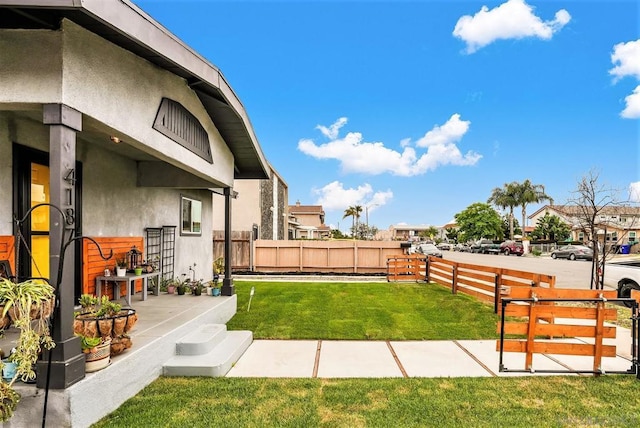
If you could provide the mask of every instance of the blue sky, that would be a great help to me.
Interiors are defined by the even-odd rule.
[[[459,1],[249,1],[135,0],[137,5],[221,70],[245,106],[265,156],[289,185],[289,203],[322,204],[326,213],[326,223],[347,231],[352,219],[343,219],[344,209],[355,204],[368,208],[369,223],[381,229],[400,223],[442,226],[472,203],[487,201],[492,189],[512,181],[541,183],[558,204],[570,199],[579,179],[592,170],[599,173],[601,183],[621,190],[620,199],[628,199],[631,189],[638,189],[635,200],[640,201],[640,1],[543,0]],[[540,206],[527,207],[527,215]]]

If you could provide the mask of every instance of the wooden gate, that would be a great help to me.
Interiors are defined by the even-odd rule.
[[[426,281],[427,260],[432,258],[429,256],[413,254],[409,255],[396,255],[387,258],[387,282],[408,281]]]
[[[514,287],[503,289],[501,322],[497,325],[501,337],[495,346],[500,353],[500,371],[526,371],[533,372],[532,362],[534,353],[586,356],[593,357],[593,371],[565,371],[569,373],[602,373],[602,357],[616,357],[616,346],[604,344],[602,339],[614,339],[616,335],[616,325],[604,325],[608,321],[617,321],[617,309],[605,307],[605,302],[624,301],[631,301],[631,299],[618,299],[616,290],[584,290],[532,287]],[[506,369],[503,364],[503,352],[521,352],[526,353],[524,370]],[[637,363],[637,347],[632,345],[633,361]],[[574,341],[556,340],[560,338],[580,338]],[[634,365],[629,371],[616,373],[635,373],[636,369]],[[516,338],[505,338],[505,335],[516,335]],[[634,314],[637,313],[637,302],[633,301],[635,307]],[[534,370],[540,372],[557,372],[548,370]],[[508,322],[505,317],[513,317]],[[561,324],[558,319],[565,320]]]

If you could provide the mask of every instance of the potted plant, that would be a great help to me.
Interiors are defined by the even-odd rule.
[[[191,293],[196,296],[200,296],[202,293],[202,291],[205,287],[204,283],[202,279],[199,280],[190,282]]]
[[[116,261],[116,276],[121,277],[122,277],[126,276],[127,264],[126,259],[127,258],[123,257],[121,258],[117,258]]]
[[[166,290],[168,294],[174,294],[175,292],[176,287],[178,283],[179,282],[175,279],[171,279],[169,280],[167,279],[163,279],[163,283],[164,281],[166,285]],[[162,288],[162,283],[161,286]]]
[[[183,274],[182,273],[183,279],[184,280],[178,282],[176,286],[176,290],[178,295],[184,295],[189,287],[189,281],[183,277],[187,275]]]
[[[89,337],[79,334],[75,334],[80,338],[82,351],[85,355],[86,362],[85,367],[85,372],[93,372],[104,368],[108,366],[110,362],[111,348],[111,337]]]
[[[19,331],[19,335],[15,349],[9,357],[9,361],[15,363],[15,372],[10,380],[0,380],[0,420],[5,421],[11,418],[21,396],[12,387],[17,378],[29,383],[36,377],[34,366],[42,349],[50,350],[56,345],[51,337],[47,319],[51,315],[54,299],[54,289],[47,282],[40,280],[29,280],[17,283],[7,278],[0,278],[0,304],[3,308],[1,314],[3,318],[12,313],[10,321]]]
[[[111,338],[111,355],[115,355],[127,348],[131,347],[132,343],[127,334],[133,327],[137,321],[137,315],[134,309],[122,309],[121,305],[115,302],[111,302],[107,296],[103,296],[98,303],[98,299],[90,295],[83,295],[80,299],[82,308],[81,312],[77,313],[74,319],[73,328],[74,334],[80,335],[90,338]],[[114,342],[126,345],[122,346],[115,347]]]

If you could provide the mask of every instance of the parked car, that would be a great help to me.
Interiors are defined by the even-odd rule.
[[[424,244],[419,244],[416,248],[416,252],[421,254],[433,256],[437,257],[442,258],[443,256],[442,252],[433,244],[428,244],[422,243]]]
[[[632,290],[640,290],[640,261],[633,260],[627,261],[607,262],[604,267],[604,272],[603,282],[605,286],[616,288],[618,292],[618,297],[625,298],[629,298]]]
[[[500,254],[500,244],[495,244],[492,240],[486,239],[481,239],[471,244],[471,252],[475,253],[490,254]]]
[[[447,251],[451,250],[451,244],[444,242],[442,242],[438,244],[435,246],[439,249],[443,251]]]
[[[518,256],[522,256],[524,252],[524,248],[522,244],[518,242],[511,240],[506,240],[500,244],[500,253],[507,255],[514,254]]]
[[[458,243],[453,246],[453,251],[465,252],[469,252],[471,251],[470,246],[464,243]]]
[[[556,249],[551,252],[551,256],[553,259],[560,258],[566,258],[570,260],[582,259],[587,260],[593,260],[593,251],[589,247],[581,245],[566,245],[560,247]]]

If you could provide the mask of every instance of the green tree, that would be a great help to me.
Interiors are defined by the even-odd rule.
[[[429,240],[433,240],[436,235],[437,237],[438,233],[438,229],[434,226],[430,226],[430,227],[422,231],[420,231],[418,235],[422,238],[428,238]]]
[[[509,228],[508,229],[508,237],[513,240],[514,234],[514,208],[519,205],[518,194],[518,187],[519,185],[516,181],[511,183],[505,183],[502,188],[497,187],[493,189],[490,197],[488,198],[487,203],[493,204],[495,206],[504,209],[509,208],[508,219]]]
[[[519,203],[517,205],[521,207],[522,211],[522,227],[525,228],[526,224],[526,206],[532,203],[539,203],[546,200],[551,201],[553,199],[546,194],[543,185],[535,184],[531,183],[531,181],[527,179],[523,183],[517,184],[516,182],[516,199]]]
[[[459,242],[459,229],[457,228],[448,228],[444,231],[446,231],[446,236],[449,241],[458,242]]]
[[[456,222],[459,228],[460,240],[462,242],[484,238],[491,239],[502,239],[504,235],[502,229],[502,221],[499,214],[489,204],[478,202],[471,205],[461,212],[455,215]]]
[[[338,229],[332,229],[331,232],[331,238],[336,239],[345,239],[347,236]]]
[[[518,220],[514,218],[509,216],[509,214],[507,214],[502,217],[502,228],[504,236],[509,236],[522,235],[522,229],[520,228]],[[514,238],[509,238],[512,239]]]
[[[543,239],[557,242],[566,240],[570,236],[571,228],[557,216],[546,213],[543,217],[538,220],[536,227],[532,233],[532,237],[535,239]]]
[[[364,223],[358,223],[355,230],[355,235],[357,239],[368,240],[372,240],[374,236],[378,233],[378,228],[374,226],[369,226]]]

